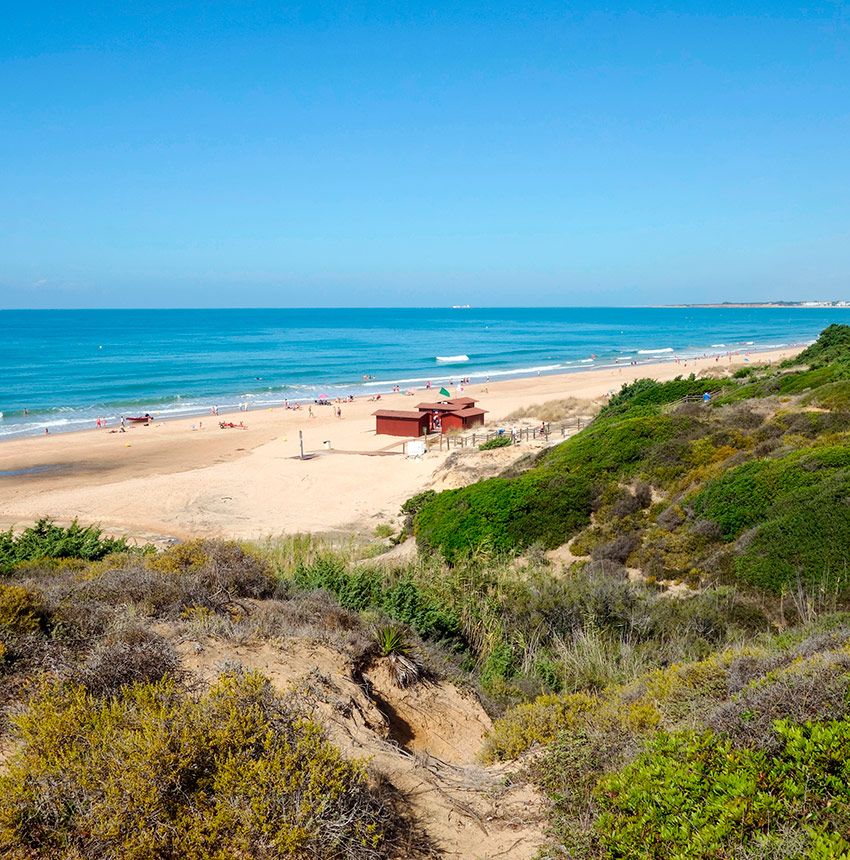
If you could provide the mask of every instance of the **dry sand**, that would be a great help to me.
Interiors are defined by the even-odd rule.
[[[263,673],[280,692],[294,690],[300,705],[319,719],[333,742],[349,756],[368,759],[372,773],[379,773],[399,791],[426,836],[441,857],[462,860],[492,860],[509,857],[518,860],[530,860],[545,841],[545,801],[523,773],[521,763],[482,766],[477,760],[491,722],[477,698],[446,680],[433,680],[400,690],[380,658],[364,669],[363,685],[355,681],[349,661],[340,651],[301,639],[284,637],[271,641],[237,643],[221,638],[182,634],[171,625],[161,623],[156,630],[174,642],[184,668],[201,681],[212,681],[225,665],[237,665]]]
[[[306,407],[298,411],[274,409],[131,426],[124,434],[101,429],[0,442],[0,526],[23,526],[44,515],[64,523],[77,518],[83,523],[97,523],[110,533],[151,539],[217,536],[248,538],[302,531],[331,531],[374,526],[392,520],[405,500],[430,484],[447,454],[432,450],[420,460],[403,456],[403,439],[375,434],[372,412],[377,408],[410,409],[427,397],[423,390],[420,396],[386,395],[377,403],[364,399],[341,405],[343,418],[335,418],[331,406],[314,406],[312,419]],[[744,355],[716,362],[713,358],[519,379],[467,386],[462,394],[478,398],[487,415],[487,427],[494,428],[512,411],[546,401],[569,397],[592,400],[619,389],[622,384],[644,376],[666,381],[681,374],[745,363]],[[752,363],[774,362],[794,354],[790,349],[751,355]],[[219,429],[219,420],[243,421],[248,429]],[[299,431],[303,431],[305,451],[315,455],[303,461],[299,456]]]

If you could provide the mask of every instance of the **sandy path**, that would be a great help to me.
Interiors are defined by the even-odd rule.
[[[63,523],[77,517],[84,523],[95,522],[112,532],[149,537],[229,536],[252,537],[299,531],[321,531],[374,526],[395,516],[402,502],[427,485],[446,456],[434,450],[419,461],[402,456],[402,439],[375,435],[372,412],[377,408],[413,409],[421,398],[399,395],[384,396],[378,404],[365,399],[342,405],[343,419],[334,418],[332,408],[315,406],[312,419],[306,409],[291,412],[281,408],[200,419],[185,419],[132,427],[124,434],[95,430],[11,440],[0,443],[0,526],[23,525],[46,514]],[[512,411],[548,400],[566,397],[593,399],[619,388],[624,383],[646,375],[661,380],[719,365],[712,359],[690,360],[686,365],[660,364],[520,379],[467,387],[463,393],[480,399],[491,428]],[[776,361],[792,353],[787,350],[753,356],[752,361]],[[244,421],[248,429],[221,430],[218,420]],[[317,456],[300,460],[298,430],[304,433],[305,450]],[[731,364],[743,364],[744,356],[733,356]]]

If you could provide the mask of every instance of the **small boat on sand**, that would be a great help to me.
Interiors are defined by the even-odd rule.
[[[148,423],[153,420],[153,416],[147,413],[143,416],[129,416],[125,417],[125,421],[132,423]]]

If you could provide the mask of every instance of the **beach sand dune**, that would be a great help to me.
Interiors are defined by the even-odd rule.
[[[421,398],[399,395],[383,396],[379,404],[365,399],[341,405],[343,418],[336,418],[330,406],[313,406],[314,418],[305,408],[294,412],[278,408],[226,416],[175,420],[131,427],[125,434],[94,430],[0,442],[0,525],[20,527],[46,515],[64,523],[76,518],[85,523],[99,523],[107,532],[149,539],[184,539],[195,536],[249,538],[303,531],[322,532],[373,527],[395,518],[403,501],[432,483],[447,454],[432,450],[422,459],[406,459],[400,439],[375,434],[372,412],[377,408],[411,409]],[[708,368],[729,367],[731,361],[708,359],[601,370],[467,386],[463,393],[477,398],[488,412],[487,427],[497,427],[513,411],[557,398],[595,399],[619,388],[622,384],[646,376],[662,380]],[[776,361],[792,353],[788,350],[751,356],[752,362]],[[218,421],[243,421],[248,429],[220,429]],[[314,456],[300,460],[299,431],[303,433],[305,451]],[[743,363],[744,356],[732,356],[731,365]],[[438,483],[446,486],[444,472]]]

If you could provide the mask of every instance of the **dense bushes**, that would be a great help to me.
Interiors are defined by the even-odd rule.
[[[815,368],[828,364],[842,363],[850,360],[850,326],[839,324],[831,324],[821,332],[816,342],[805,349],[797,356],[785,362],[786,366],[805,364]]]
[[[151,560],[149,566],[156,570],[185,576],[191,574],[201,587],[213,594],[218,593],[229,596],[261,598],[271,596],[275,587],[275,579],[268,562],[258,554],[233,541],[196,540],[174,546]]]
[[[380,610],[393,619],[409,625],[422,637],[444,643],[452,647],[464,647],[464,642],[459,619],[450,609],[442,605],[419,584],[409,577],[393,578],[377,568],[361,567],[351,571],[339,556],[328,554],[307,565],[300,565],[295,572],[294,581],[303,588],[325,589],[333,594],[344,608],[357,611],[368,610]]]
[[[574,437],[543,454],[536,465],[519,476],[494,478],[438,494],[422,505],[415,519],[415,534],[421,547],[439,551],[451,562],[481,547],[500,553],[511,553],[534,544],[549,548],[562,544],[589,522],[595,498],[613,481],[633,477],[653,449],[661,446],[690,423],[685,418],[658,414],[644,414],[599,420]]]
[[[821,592],[821,597],[838,599],[850,592],[850,473],[845,472],[825,481],[818,488],[805,488],[790,494],[775,505],[770,517],[760,525],[735,560],[735,571],[743,581],[778,593],[793,587],[799,580],[812,595]]]
[[[476,549],[486,548],[499,553],[510,553],[536,542],[546,547],[558,546],[589,522],[594,487],[587,476],[534,471],[516,478],[493,478],[461,489],[444,491],[423,507],[416,519],[415,530],[418,542],[424,549],[439,550],[447,560],[454,561]]]
[[[176,651],[164,637],[136,623],[128,623],[110,633],[95,645],[82,663],[72,672],[72,678],[94,695],[103,696],[113,695],[129,684],[156,682],[167,676],[176,680],[183,678],[184,674]]]
[[[718,524],[725,540],[736,539],[749,528],[753,530],[740,542],[734,564],[735,573],[745,582],[777,592],[787,589],[799,580],[810,586],[840,593],[849,588],[850,538],[850,444],[817,446],[774,459],[753,461],[730,470],[706,485],[693,499],[694,511]]]
[[[506,435],[502,435],[500,436],[496,436],[479,445],[479,450],[484,451],[498,449],[504,447],[508,447],[513,443],[510,437]]]
[[[844,838],[850,826],[850,720],[840,720],[817,724],[799,725],[780,720],[774,727],[781,748],[774,754],[732,746],[730,741],[709,732],[660,734],[638,758],[619,773],[601,781],[596,793],[602,811],[595,827],[606,856],[641,858],[695,858],[739,856],[740,849],[756,849],[760,856],[776,856],[775,851],[795,845],[792,855],[826,860],[850,854],[850,841]]]
[[[363,765],[343,759],[315,725],[274,694],[267,682],[257,675],[224,675],[208,693],[195,699],[169,681],[129,686],[109,701],[93,697],[81,686],[47,683],[14,721],[22,744],[0,776],[0,853],[9,858],[153,857],[189,860],[228,856],[340,858],[375,858],[387,856],[385,833],[391,815],[369,788]]]
[[[494,723],[485,752],[489,759],[512,758],[539,744],[545,749],[528,763],[534,776],[553,799],[558,846],[549,857],[727,857],[844,856],[816,853],[807,824],[822,832],[848,826],[846,796],[834,789],[846,785],[847,727],[841,729],[844,739],[831,748],[829,720],[846,722],[850,709],[850,658],[846,615],[830,616],[807,630],[765,637],[758,644],[727,649],[698,661],[647,671],[629,683],[611,685],[592,694],[549,695],[514,708]],[[799,759],[789,755],[788,736],[774,730],[777,719],[793,722],[790,733],[810,732],[813,742]],[[797,849],[787,854],[771,853],[786,836]],[[748,815],[763,802],[774,807],[775,816]],[[833,781],[831,792],[817,798],[817,784]],[[811,804],[799,789],[813,778]]]
[[[41,596],[32,590],[20,585],[0,583],[0,636],[4,633],[25,633],[39,631],[44,626],[46,613]]]
[[[9,573],[17,564],[45,559],[79,559],[90,561],[100,559],[113,552],[126,552],[129,548],[123,539],[103,538],[101,530],[93,526],[83,527],[75,522],[65,529],[46,519],[42,519],[16,536],[12,531],[0,532],[0,573]]]
[[[714,390],[733,384],[730,380],[698,379],[693,374],[687,379],[679,378],[662,384],[649,378],[639,379],[632,383],[624,384],[618,393],[611,397],[601,413],[603,415],[613,414],[643,406],[659,406],[675,402],[689,396],[700,396],[709,390]]]
[[[804,405],[814,405],[836,411],[850,412],[850,380],[842,380],[820,386],[803,399]]]

